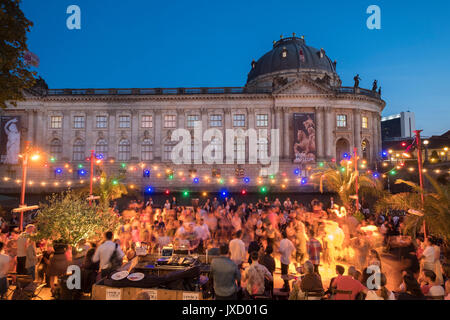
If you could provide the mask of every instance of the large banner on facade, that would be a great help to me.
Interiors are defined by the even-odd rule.
[[[315,133],[316,129],[315,124],[315,113],[294,113],[294,147],[294,163],[302,164],[314,162],[316,161],[316,152]]]
[[[20,152],[20,143],[21,139],[20,128],[20,116],[1,116],[0,119],[0,162],[4,164],[18,164],[18,156]]]

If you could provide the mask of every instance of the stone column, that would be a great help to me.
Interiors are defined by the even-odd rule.
[[[284,136],[282,117],[281,112],[282,112],[281,108],[275,108],[275,124],[274,128],[279,130],[279,135],[280,139],[279,144],[279,148],[280,156],[283,157],[284,153],[284,139],[283,134]]]
[[[32,145],[35,145],[35,142],[34,137],[35,139],[34,130],[34,120],[36,112],[35,110],[28,110],[27,113],[27,126],[26,139],[31,142]]]
[[[226,138],[226,129],[231,129],[233,128],[232,124],[231,113],[231,109],[227,108],[224,108],[223,110],[224,114],[224,118],[223,135],[223,160],[225,164],[227,154],[226,156],[227,151],[226,147],[228,142]],[[236,161],[236,159],[233,160]]]
[[[67,157],[71,162],[73,159],[73,147],[74,137],[71,136],[75,133],[71,126],[71,115],[69,110],[64,110],[63,112],[62,131],[62,151],[63,157]],[[42,139],[45,139],[45,135],[43,133]],[[47,126],[42,126],[45,127]]]
[[[323,107],[316,107],[315,110],[316,118],[315,120],[316,124],[315,129],[316,127],[316,152],[317,160],[320,161],[324,159],[325,158],[324,147],[324,116]]]
[[[325,114],[325,120],[326,118],[325,125],[325,150],[326,160],[329,161],[334,157],[335,157],[336,150],[334,143],[334,136],[335,120],[335,116],[333,108],[329,107],[324,108]]]
[[[177,109],[177,118],[178,128],[185,128],[185,113],[183,109]]]
[[[132,108],[131,115],[131,142],[130,140],[131,148],[131,160],[138,161],[140,160],[139,151],[140,140],[139,137],[139,130],[140,126],[139,119],[139,114],[137,110],[133,109]]]
[[[200,142],[202,147],[201,150],[202,154],[201,157],[203,157],[203,152],[204,148],[210,143],[207,141],[203,141],[203,134],[208,128],[208,109],[203,107],[203,108],[200,109],[201,114],[202,132],[201,140]]]
[[[284,118],[283,123],[283,127],[284,143],[283,157],[286,159],[290,159],[290,153],[291,148],[290,141],[290,131],[289,129],[291,124],[290,117],[289,108],[285,107],[284,109],[283,107]]]
[[[371,161],[371,162],[375,162],[378,158],[379,144],[380,137],[379,124],[378,114],[377,113],[373,113],[372,120],[371,118],[372,122],[371,129],[372,127],[372,140],[373,140],[370,145]]]
[[[255,110],[253,107],[249,107],[247,110],[247,115],[248,119],[247,128],[256,131],[257,137],[258,139],[258,131],[256,130],[255,115]],[[247,136],[246,141],[248,141],[246,144],[246,161],[248,162],[250,158],[250,138],[248,137]]]
[[[362,125],[361,120],[361,114],[360,110],[356,109],[353,109],[353,129],[354,141],[354,145],[357,149],[357,152],[361,159],[362,158],[361,143],[362,143],[361,138],[361,129]]]
[[[251,107],[247,109],[248,115],[248,129],[256,129],[255,116],[255,109]]]
[[[91,110],[89,110],[85,112],[85,120],[86,118],[85,125],[86,146],[86,150],[89,155],[90,155],[90,150],[95,150],[96,144],[96,138],[94,134],[94,112]]]
[[[162,127],[162,119],[161,110],[157,108],[154,112],[155,121],[154,122],[155,133],[154,138],[154,160],[157,161],[162,161],[162,147],[163,149],[162,142],[162,137],[161,133]]]
[[[378,146],[377,155],[380,155],[381,158],[382,147],[381,124],[381,114],[379,113],[376,114],[376,119],[378,131],[377,138],[378,142]]]
[[[108,157],[112,157],[116,159],[117,161],[118,157],[118,153],[117,155],[118,147],[118,142],[116,136],[116,111],[114,110],[108,110]]]

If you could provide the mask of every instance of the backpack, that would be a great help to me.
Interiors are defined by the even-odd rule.
[[[115,249],[110,258],[109,262],[110,266],[109,269],[112,271],[114,271],[121,267],[122,263],[122,259],[120,257],[119,259],[117,248],[118,250],[118,245],[116,242],[115,247]]]

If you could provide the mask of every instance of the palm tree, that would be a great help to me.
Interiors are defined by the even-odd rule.
[[[344,160],[339,167],[337,163],[327,168],[320,168],[315,169],[312,175],[312,180],[319,181],[320,192],[323,193],[325,187],[328,191],[337,193],[343,205],[348,211],[353,212],[355,211],[356,207],[351,200],[356,196],[356,179],[358,178],[358,197],[376,196],[380,196],[384,195],[382,182],[371,174],[362,174],[352,170],[350,162]]]
[[[425,221],[426,228],[429,234],[444,239],[447,244],[450,239],[450,185],[444,185],[439,183],[428,175],[424,175],[431,185],[431,190],[422,189],[416,184],[412,182],[399,179],[394,183],[399,184],[405,184],[411,187],[412,192],[406,192],[395,194],[390,194],[380,199],[376,204],[375,209],[378,214],[390,210],[401,210],[410,213],[405,220],[405,232],[414,237],[420,232]],[[421,195],[423,191],[424,202],[422,206]]]

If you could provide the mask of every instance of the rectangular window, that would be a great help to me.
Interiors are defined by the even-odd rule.
[[[368,117],[364,116],[362,118],[362,128],[367,129],[368,127]]]
[[[235,114],[233,117],[233,126],[236,127],[245,127],[245,115],[243,114]]]
[[[151,115],[144,115],[143,117],[142,115],[141,126],[143,128],[152,128],[153,126],[153,119]]]
[[[347,116],[345,115],[339,114],[341,115],[337,115],[337,127],[339,128],[343,128],[347,127]]]
[[[96,116],[96,128],[107,128],[107,116],[105,115],[100,115]]]
[[[54,129],[61,129],[62,127],[62,116],[51,116],[51,128]]]
[[[257,114],[257,127],[267,127],[268,125],[268,114]]]
[[[176,126],[176,115],[165,115],[164,118],[164,128],[175,128]]]
[[[123,115],[119,116],[119,128],[130,128],[131,126],[130,120],[130,116],[128,115]]]
[[[187,126],[188,128],[192,128],[194,127],[196,122],[200,121],[200,116],[198,115],[188,115],[187,120]]]
[[[83,116],[74,116],[74,120],[73,127],[76,129],[80,129],[84,128],[85,124],[85,117]]]
[[[210,127],[221,127],[222,125],[222,115],[217,115],[217,114],[215,115],[210,115]]]

